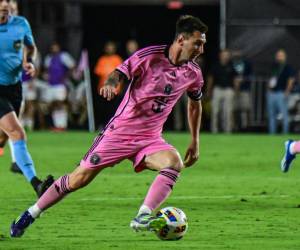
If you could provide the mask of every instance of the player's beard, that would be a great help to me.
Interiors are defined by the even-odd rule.
[[[8,10],[4,9],[2,10],[0,10],[0,23],[6,22],[8,18],[9,12]]]
[[[191,62],[192,60],[196,60],[196,58],[201,54],[195,53],[193,53],[190,58]]]

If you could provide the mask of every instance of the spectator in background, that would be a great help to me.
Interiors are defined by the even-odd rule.
[[[104,86],[104,83],[107,79],[109,74],[114,71],[114,69],[122,63],[122,59],[117,53],[117,47],[114,41],[108,41],[104,46],[104,55],[100,56],[94,69],[94,73],[98,76],[99,79],[97,88],[99,93],[100,88]],[[101,130],[111,117],[114,113],[118,105],[121,100],[118,98],[113,101],[114,102],[108,103],[106,102],[99,104],[104,106],[101,110],[101,119],[99,123],[99,129]],[[118,97],[123,96],[121,95],[124,86],[117,85],[115,91]],[[104,101],[103,98],[100,102]]]
[[[105,44],[104,49],[104,55],[100,56],[94,69],[94,73],[98,76],[99,79],[98,84],[98,88],[96,89],[100,90],[100,88],[104,86],[104,83],[110,73],[114,71],[115,68],[121,64],[123,60],[122,59],[117,53],[117,48],[115,42],[111,41],[109,41]],[[120,85],[118,89],[117,87],[117,91],[120,92]]]
[[[132,55],[139,49],[139,45],[137,41],[134,39],[129,39],[126,43],[126,52],[127,54],[126,59],[130,57]]]
[[[48,99],[50,103],[53,123],[54,126],[53,131],[62,131],[66,129],[68,124],[68,115],[66,102],[67,96],[67,86],[69,79],[70,72],[74,69],[75,65],[75,61],[69,53],[64,51],[61,51],[61,47],[59,43],[55,42],[50,46],[50,54],[47,55],[45,59],[44,65],[47,72],[47,79],[49,84],[48,95]]]
[[[73,72],[71,80],[72,84],[70,86],[69,96],[68,97],[70,106],[71,116],[71,121],[73,126],[77,129],[82,128],[80,129],[84,128],[87,122],[88,118],[87,108],[86,87],[86,83],[84,77],[84,71],[83,67],[80,62],[79,64]]]
[[[232,52],[233,61],[233,65],[234,69],[238,76],[238,80],[237,89],[236,95],[234,99],[235,101],[234,106],[235,104],[235,116],[236,120],[235,125],[238,126],[238,129],[244,129],[249,126],[250,116],[250,112],[252,104],[251,99],[251,84],[253,72],[252,69],[252,65],[249,61],[244,58],[242,52],[239,50],[237,50]]]
[[[49,85],[47,81],[43,78],[47,75],[42,72],[44,71],[39,71],[39,75],[35,78],[35,84],[37,91],[36,109],[35,111],[39,130],[40,129],[45,129],[47,128],[49,124],[47,124],[46,118],[50,116],[50,110],[49,103],[48,98],[49,100],[48,93]]]
[[[229,50],[226,49],[219,52],[219,60],[212,68],[210,73],[208,77],[207,86],[208,96],[212,97],[211,106],[212,104],[211,130],[214,134],[220,132],[220,128],[227,133],[231,133],[233,129],[233,120],[234,98],[234,89],[237,84],[237,80],[236,78],[237,74],[234,69],[231,60],[231,55]],[[219,119],[222,114],[222,125]]]
[[[294,85],[295,79],[295,73],[292,67],[287,64],[287,56],[285,50],[279,49],[275,55],[275,61],[271,69],[271,77],[269,81],[267,96],[267,107],[269,123],[268,124],[270,134],[276,133],[277,125],[277,121],[278,115],[282,116],[283,129],[283,133],[289,133],[289,125],[288,102],[288,98],[291,91]]]
[[[33,130],[35,124],[34,123],[34,116],[37,109],[38,92],[38,88],[37,77],[39,75],[41,63],[41,57],[40,53],[37,53],[37,56],[35,61],[36,73],[33,77],[30,77],[23,72],[22,77],[22,83],[24,102],[24,107],[20,115],[20,119],[24,128],[28,130]]]

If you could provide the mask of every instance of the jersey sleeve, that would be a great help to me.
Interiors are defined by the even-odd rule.
[[[72,56],[68,53],[66,52],[62,52],[61,55],[61,59],[64,65],[69,69],[73,68],[74,66],[75,68],[75,61]]]
[[[144,58],[141,58],[135,53],[116,68],[116,69],[126,75],[127,79],[130,80],[134,78],[135,76],[139,75],[142,71],[142,65],[144,61]]]
[[[187,93],[188,97],[195,101],[199,101],[201,99],[202,95],[202,88],[204,84],[204,82],[201,70],[197,70],[197,76],[194,81],[187,90]]]
[[[31,28],[29,23],[24,17],[24,44],[28,46],[31,46],[35,44],[34,39],[33,37]]]

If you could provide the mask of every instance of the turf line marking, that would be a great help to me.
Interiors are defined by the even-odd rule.
[[[292,196],[288,195],[226,195],[220,196],[180,196],[170,197],[169,200],[185,200],[206,199],[243,199],[241,198],[250,199],[257,199],[278,198],[289,198]],[[96,197],[94,198],[80,198],[75,200],[80,201],[117,201],[136,200],[141,200],[145,198],[143,197]],[[12,199],[10,200],[17,201],[31,201],[33,200],[27,199]]]
[[[278,195],[274,196],[266,195],[244,195],[239,196],[231,195],[227,195],[223,196],[177,196],[168,198],[168,199],[173,200],[185,200],[204,199],[234,199],[249,198],[247,199],[254,198],[262,199],[269,198],[284,198],[291,197],[288,195]],[[95,201],[118,200],[122,201],[123,200],[138,200],[146,198],[144,197],[96,197],[94,198],[82,198],[79,200],[86,201]]]

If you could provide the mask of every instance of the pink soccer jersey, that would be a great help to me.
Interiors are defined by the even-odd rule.
[[[195,100],[200,100],[202,94],[201,89],[203,85],[203,76],[200,68],[196,63],[192,61],[179,66],[172,64],[168,57],[168,53],[169,47],[165,45],[159,46],[151,46],[138,51],[116,69],[126,75],[130,82],[128,89],[124,98],[117,110],[115,114],[106,127],[104,134],[109,135],[114,135],[131,138],[137,136],[157,137],[161,135],[163,126],[168,117],[177,101],[183,94],[186,90],[189,97]]]

